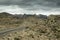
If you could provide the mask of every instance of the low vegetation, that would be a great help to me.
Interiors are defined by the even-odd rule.
[[[6,29],[12,28],[13,29],[13,28],[21,27],[21,26],[23,27],[26,26],[26,28],[24,30],[21,30],[21,31],[19,30],[19,31],[14,31],[14,32],[11,32],[7,34],[5,36],[3,36],[2,37],[0,36],[0,40],[60,40],[60,15],[50,15],[50,16],[45,16],[45,15],[42,15],[40,16],[40,15],[20,15],[20,16],[12,15],[7,13],[5,14],[5,12],[2,13],[0,17],[0,31],[2,31],[3,30],[4,31]],[[5,15],[8,14],[7,16]],[[2,15],[4,15],[3,17]],[[3,14],[4,13],[4,14]],[[2,16],[2,17],[1,16]],[[6,16],[6,17],[5,16]],[[42,17],[43,16],[43,17]]]

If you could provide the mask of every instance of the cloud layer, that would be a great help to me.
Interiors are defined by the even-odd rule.
[[[30,10],[43,9],[48,9],[46,10],[50,9],[49,10],[53,8],[57,8],[60,7],[60,0],[0,0],[0,5],[18,5],[22,8],[29,9]]]
[[[44,13],[44,14],[48,14],[50,12],[50,13],[53,13],[54,12],[59,14],[59,11],[60,11],[60,0],[0,0],[0,11],[4,10],[4,11],[10,10],[8,12],[12,12],[12,11],[15,12],[17,11],[18,12],[18,11],[21,11],[21,10],[25,12],[30,13],[32,12],[33,13],[34,12],[34,13]],[[1,9],[1,5],[4,5],[2,6],[3,8]],[[14,6],[14,5],[17,5],[18,7]],[[13,7],[11,7],[13,5]],[[13,11],[14,9],[15,11]],[[19,10],[17,11],[17,10]],[[6,8],[6,9],[5,9]],[[17,9],[16,8],[17,8]]]
[[[4,5],[0,5],[0,12],[7,12],[12,14],[37,14],[38,15],[38,14],[43,14],[43,15],[50,15],[50,14],[55,14],[56,15],[56,14],[60,14],[60,11],[59,10],[56,10],[55,9],[50,11],[45,11],[45,10],[38,10],[37,12],[36,10],[34,11],[32,10],[31,12],[30,10],[25,10],[25,9],[20,8],[19,6],[16,5],[4,6]],[[55,11],[54,11],[55,10]]]

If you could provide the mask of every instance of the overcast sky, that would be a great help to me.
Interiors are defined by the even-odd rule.
[[[29,14],[27,13],[32,14],[42,14],[46,15],[55,14],[60,14],[60,0],[0,0],[0,12],[8,12],[12,14],[21,14],[26,13]]]

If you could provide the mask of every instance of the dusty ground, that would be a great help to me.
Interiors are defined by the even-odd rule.
[[[1,34],[0,35],[0,40],[60,40],[60,20],[59,22],[60,18],[57,16],[50,16],[46,19],[42,19],[34,17],[30,17],[22,19],[18,19],[14,18],[15,19],[11,18],[0,18],[0,32],[3,31],[16,28],[20,27],[18,28],[23,27],[24,28],[25,26],[25,29],[20,30],[20,29],[16,31],[17,30],[13,30],[11,33],[11,31],[6,34],[5,33],[7,32],[3,33],[6,35]]]

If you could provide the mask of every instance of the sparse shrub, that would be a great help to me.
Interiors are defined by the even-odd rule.
[[[34,35],[32,34],[30,34],[29,37],[34,38]]]
[[[14,40],[22,40],[19,38],[15,37]]]

